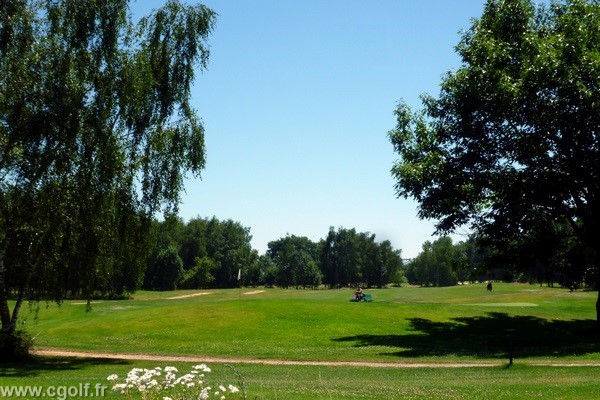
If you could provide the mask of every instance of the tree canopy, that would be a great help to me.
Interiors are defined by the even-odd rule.
[[[462,66],[443,77],[438,98],[424,94],[422,111],[414,112],[402,101],[396,109],[397,127],[388,134],[400,159],[392,168],[398,196],[414,198],[419,202],[419,217],[435,219],[438,233],[450,232],[461,225],[470,224],[475,232],[499,240],[523,236],[543,221],[569,224],[575,235],[593,251],[598,260],[600,228],[599,132],[600,128],[600,4],[596,1],[572,0],[536,6],[529,0],[488,0],[482,14],[463,35],[455,49],[462,60]],[[600,298],[597,308],[600,321]]]
[[[217,15],[204,5],[185,5],[176,0],[171,0],[136,24],[132,23],[127,0],[102,1],[88,0],[7,0],[0,5],[0,313],[3,331],[13,331],[23,299],[62,298],[72,292],[88,298],[96,293],[121,293],[139,287],[145,262],[146,236],[156,212],[175,213],[186,172],[198,175],[205,165],[204,129],[190,102],[190,90],[197,68],[206,66],[209,54],[207,42]],[[16,295],[17,303],[11,315],[7,301],[10,294]]]

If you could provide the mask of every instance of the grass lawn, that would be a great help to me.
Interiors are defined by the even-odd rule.
[[[598,377],[599,367],[543,367],[517,364],[509,368],[504,366],[476,368],[379,368],[308,366],[274,366],[239,364],[234,366],[244,379],[248,399],[271,399],[290,400],[313,399],[334,399],[338,400],[367,399],[371,400],[452,399],[476,400],[481,399],[571,399],[576,400],[597,398],[600,388]],[[133,367],[148,368],[159,366],[174,365],[182,372],[190,371],[191,364],[138,361],[134,362],[86,358],[52,358],[48,357],[25,364],[13,365],[0,365],[0,386],[32,385],[74,387],[88,383],[92,394],[96,385],[107,385],[104,399],[125,399],[121,395],[111,392],[106,377],[115,373],[122,377]],[[236,376],[232,370],[222,364],[209,364],[214,371],[207,375],[209,384],[238,384]]]
[[[315,290],[247,289],[136,293],[131,300],[95,302],[90,313],[80,301],[66,301],[60,306],[41,307],[38,321],[32,312],[26,318],[28,330],[35,336],[37,347],[103,352],[255,358],[292,360],[399,362],[462,362],[493,361],[498,367],[452,368],[375,368],[339,366],[235,365],[247,382],[249,398],[272,399],[410,399],[423,398],[456,399],[592,398],[600,392],[597,378],[600,367],[547,367],[530,365],[534,361],[571,362],[600,362],[600,339],[591,332],[595,324],[596,292],[580,292],[526,285],[496,284],[492,293],[487,292],[483,284],[443,288],[402,288],[367,290],[375,297],[372,303],[349,303],[352,290]],[[0,364],[0,385],[52,384],[76,385],[82,382],[105,382],[105,377],[113,373],[122,375],[135,366],[151,368],[166,363],[110,360],[45,358],[24,365]],[[236,383],[232,371],[218,364],[212,365],[214,378],[221,382]],[[507,353],[512,344],[516,364],[506,369]]]

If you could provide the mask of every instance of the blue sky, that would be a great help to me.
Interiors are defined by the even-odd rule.
[[[251,229],[253,247],[263,254],[269,242],[293,233],[317,241],[326,236],[330,226],[349,228],[376,234],[376,241],[388,240],[407,258],[415,257],[426,240],[433,241],[433,222],[417,219],[417,205],[414,201],[396,198],[390,170],[396,157],[386,133],[395,127],[393,112],[397,101],[402,98],[415,108],[420,108],[419,94],[426,93],[437,95],[442,74],[460,66],[454,48],[460,39],[459,31],[469,29],[471,18],[481,16],[485,0],[373,0],[369,1],[337,0],[204,0],[204,4],[219,13],[215,31],[210,38],[211,53],[208,69],[198,74],[193,91],[193,103],[204,123],[206,133],[207,165],[200,180],[188,180],[179,215],[186,221],[195,217],[213,217],[235,220]],[[138,1],[131,7],[135,14],[145,14],[164,3],[158,0]],[[455,240],[465,239],[464,234],[453,236]]]

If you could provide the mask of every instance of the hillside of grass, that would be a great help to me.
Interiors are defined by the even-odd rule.
[[[600,342],[594,333],[596,293],[526,285],[496,284],[492,292],[487,292],[483,284],[442,288],[409,287],[367,290],[375,297],[373,303],[354,303],[348,301],[352,294],[352,289],[330,290],[258,289],[248,288],[224,290],[161,292],[138,292],[129,300],[93,302],[91,312],[85,312],[85,304],[79,301],[66,301],[59,307],[53,304],[41,306],[36,320],[34,312],[25,313],[27,329],[35,336],[35,344],[39,347],[103,352],[288,359],[293,360],[357,360],[391,362],[405,360],[432,361],[505,359],[511,345],[517,358],[534,360],[559,357],[565,360],[600,360]]]

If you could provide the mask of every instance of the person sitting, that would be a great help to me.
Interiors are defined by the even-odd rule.
[[[360,301],[364,296],[364,294],[361,287],[358,287],[354,294],[355,298]]]

